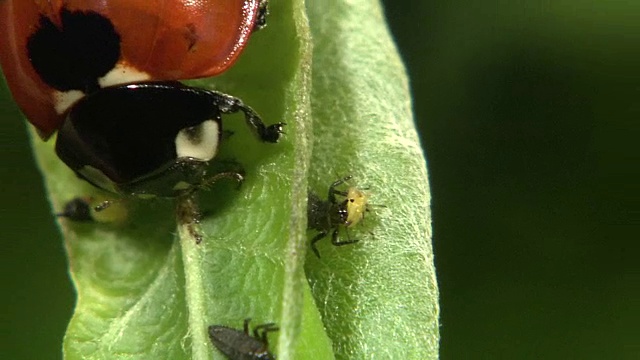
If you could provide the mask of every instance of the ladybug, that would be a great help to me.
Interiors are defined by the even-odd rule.
[[[185,85],[177,81],[213,76],[222,73],[234,64],[253,31],[265,26],[266,0],[0,0],[0,63],[9,87],[16,102],[45,141],[57,132],[55,151],[60,159],[82,178],[98,187],[118,194],[142,197],[175,197],[197,189],[206,183],[206,167],[216,154],[222,135],[222,115],[242,112],[250,129],[262,142],[275,143],[280,139],[284,124],[265,125],[258,114],[238,98],[218,92]]]
[[[280,329],[273,323],[264,324],[256,326],[253,331],[253,337],[249,332],[249,325],[250,319],[245,319],[243,331],[221,325],[211,325],[208,329],[210,340],[214,346],[231,360],[274,360],[275,358],[268,350],[269,347],[267,334]]]
[[[368,195],[356,187],[350,187],[346,192],[336,189],[352,178],[352,176],[347,176],[332,183],[328,191],[327,200],[323,200],[319,196],[312,192],[308,192],[308,204],[307,208],[308,228],[319,231],[319,233],[311,240],[311,248],[315,255],[320,258],[319,252],[316,246],[317,242],[324,238],[332,231],[332,244],[335,246],[340,246],[357,243],[359,239],[351,239],[348,229],[356,225],[364,219],[365,213],[369,211]],[[347,240],[339,240],[338,235],[341,227],[345,228],[347,232]],[[345,197],[343,201],[338,201],[337,196]]]

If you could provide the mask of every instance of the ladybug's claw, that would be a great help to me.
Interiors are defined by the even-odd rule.
[[[278,142],[283,132],[283,127],[285,123],[280,122],[272,125],[266,126],[258,114],[253,109],[246,105],[239,99],[229,95],[218,92],[213,92],[211,93],[217,97],[216,105],[221,113],[226,114],[236,113],[241,110],[244,113],[246,122],[258,138],[264,142],[274,143]]]

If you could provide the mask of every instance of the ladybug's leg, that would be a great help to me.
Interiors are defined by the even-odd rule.
[[[228,178],[234,180],[238,183],[238,189],[244,181],[244,176],[238,172],[221,172],[223,173],[218,173],[206,179],[200,186],[200,188],[204,188],[211,185],[220,180],[224,178]]]
[[[213,181],[205,180],[204,184],[210,184],[218,180],[223,177],[227,177],[231,180],[236,180],[240,186],[244,180],[244,176],[247,174],[244,168],[241,163],[234,159],[229,158],[221,159],[216,158],[215,161],[211,162],[208,166],[207,172],[211,174],[215,174],[212,179]],[[224,174],[226,175],[219,175]]]
[[[246,318],[245,320],[244,318],[243,330],[244,328],[244,333],[247,335],[249,335],[249,324],[251,320],[251,318]]]
[[[283,127],[285,124],[281,122],[267,126],[266,127],[259,115],[255,111],[245,104],[239,99],[223,93],[211,91],[211,93],[216,99],[215,104],[220,112],[224,114],[229,114],[241,111],[244,113],[246,122],[251,128],[255,135],[264,142],[277,143],[283,131]]]

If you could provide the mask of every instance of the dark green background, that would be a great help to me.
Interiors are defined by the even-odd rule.
[[[640,359],[640,243],[638,214],[630,208],[637,200],[639,154],[637,145],[640,111],[640,19],[640,4],[623,7],[620,2],[576,0],[556,1],[430,1],[388,0],[386,5],[391,27],[409,69],[418,124],[427,154],[433,199],[433,220],[437,273],[441,291],[441,353],[443,359],[566,359]],[[0,91],[0,183],[4,191],[0,208],[2,285],[0,359],[60,359],[60,344],[73,304],[73,292],[67,279],[64,252],[28,144],[24,123],[3,86]]]

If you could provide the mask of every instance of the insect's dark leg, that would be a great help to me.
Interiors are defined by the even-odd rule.
[[[261,140],[265,142],[275,143],[279,140],[283,130],[284,123],[281,122],[267,126],[266,127],[259,115],[255,111],[245,104],[239,99],[229,95],[213,91],[211,92],[216,98],[216,105],[221,113],[226,114],[236,113],[241,110],[244,113],[246,122],[252,130],[255,135]]]
[[[266,27],[267,23],[266,18],[269,13],[268,10],[268,1],[266,0],[261,0],[259,5],[258,12],[254,26],[254,31],[256,31]]]
[[[347,191],[342,191],[331,189],[329,192],[328,201],[332,203],[332,204],[336,204],[337,202],[335,196],[338,195],[345,197],[349,194],[348,193]]]
[[[335,246],[341,246],[345,245],[352,244],[359,242],[359,239],[351,239],[349,234],[348,229],[346,229],[347,233],[347,236],[348,240],[340,241],[338,238],[338,229],[335,229],[332,235],[332,244]]]
[[[251,318],[245,318],[244,321],[243,325],[244,333],[247,335],[249,335],[249,324],[251,320]]]
[[[328,195],[328,200],[332,203],[336,203],[335,195],[347,196],[347,192],[345,191],[341,191],[334,189],[337,187],[341,185],[345,182],[351,179],[353,177],[350,175],[333,182],[329,188]]]
[[[268,345],[268,342],[267,333],[279,330],[279,327],[276,326],[275,323],[268,323],[266,324],[262,324],[255,327],[253,333],[255,338],[262,340],[262,342],[266,345]]]
[[[335,202],[335,195],[341,195],[345,196],[348,192],[336,190],[335,188],[341,185],[345,182],[352,178],[352,176],[347,176],[334,182],[330,185],[328,193],[328,200],[332,202]]]
[[[319,259],[320,257],[320,255],[318,249],[317,249],[315,244],[322,239],[327,236],[327,232],[326,231],[322,231],[313,238],[311,242],[311,248],[312,250]]]
[[[224,178],[228,178],[237,182],[239,187],[241,186],[244,180],[244,176],[241,174],[237,172],[223,172],[214,175],[206,179],[201,185],[201,187],[205,187],[211,185],[220,180]]]

